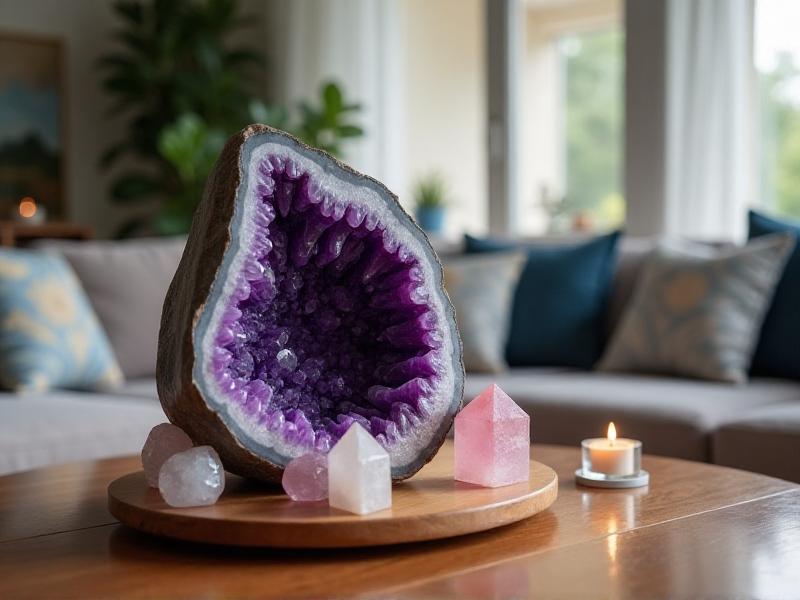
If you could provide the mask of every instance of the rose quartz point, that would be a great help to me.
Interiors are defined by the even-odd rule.
[[[317,453],[310,453],[294,459],[287,465],[283,473],[282,482],[283,489],[293,501],[318,501],[328,498],[328,475],[327,456]]]
[[[150,487],[158,488],[159,473],[163,463],[173,455],[193,447],[192,441],[182,429],[169,423],[163,423],[154,427],[149,434],[141,452],[141,458],[146,481]]]
[[[488,487],[498,487],[528,481],[530,473],[530,418],[497,384],[492,384],[464,408],[455,418],[455,465],[454,476],[456,480]]]

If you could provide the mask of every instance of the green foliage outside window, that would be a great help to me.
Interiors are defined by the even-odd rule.
[[[800,68],[790,53],[781,54],[773,70],[758,72],[758,78],[761,114],[760,190],[760,200],[776,212],[800,219],[800,101],[792,90],[800,86]]]
[[[560,39],[559,46],[563,59],[564,79],[565,176],[566,182],[564,211],[572,214],[585,213],[595,227],[608,228],[621,225],[624,219],[624,201],[622,195],[623,123],[624,35],[618,27],[573,35]]]

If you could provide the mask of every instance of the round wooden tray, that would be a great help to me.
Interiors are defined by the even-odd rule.
[[[171,508],[162,500],[158,491],[147,486],[142,472],[133,473],[113,481],[108,488],[109,511],[123,523],[144,532],[185,540],[225,545],[309,548],[373,546],[438,539],[482,531],[509,524],[531,516],[548,508],[557,497],[558,483],[555,471],[540,463],[531,460],[530,482],[497,488],[484,488],[453,480],[453,445],[448,441],[431,462],[412,478],[394,486],[392,509],[361,516],[330,508],[326,501],[307,503],[292,502],[281,490],[227,474],[226,489],[217,504],[208,507]]]

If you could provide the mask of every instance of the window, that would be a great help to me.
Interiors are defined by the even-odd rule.
[[[776,212],[800,219],[800,37],[797,30],[797,24],[800,20],[800,4],[783,0],[758,0],[756,4],[755,49],[755,62],[760,110],[760,156],[759,199],[763,206]]]
[[[559,45],[561,50],[565,83],[565,130],[564,134],[565,160],[564,212],[571,216],[573,226],[584,214],[585,225],[594,228],[606,228],[620,225],[624,219],[621,172],[623,151],[622,120],[622,68],[623,36],[617,27],[603,30],[568,36],[561,39]]]
[[[624,102],[624,35],[620,23],[619,7],[616,3],[590,1],[567,3],[542,1],[532,4],[526,22],[527,28],[522,105],[524,134],[521,141],[520,158],[520,234],[560,233],[578,230],[606,230],[620,225],[624,219],[623,183],[622,179]]]

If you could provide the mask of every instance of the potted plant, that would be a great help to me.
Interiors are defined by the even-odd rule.
[[[331,81],[321,85],[319,97],[290,106],[265,103],[254,83],[263,71],[263,58],[257,46],[235,44],[233,33],[256,20],[241,13],[241,0],[117,0],[113,5],[118,22],[115,50],[100,59],[103,87],[113,101],[111,113],[127,119],[120,138],[103,156],[100,166],[110,170],[124,154],[135,157],[129,168],[115,171],[110,192],[113,201],[142,207],[117,233],[120,238],[136,233],[179,234],[187,231],[207,177],[228,136],[248,124],[258,122],[286,130],[306,142],[340,157],[348,140],[364,134],[356,121],[360,106],[346,98],[341,88]]]
[[[417,182],[414,193],[416,219],[421,228],[429,233],[437,235],[444,231],[446,200],[446,187],[440,174],[432,173],[421,179]]]

